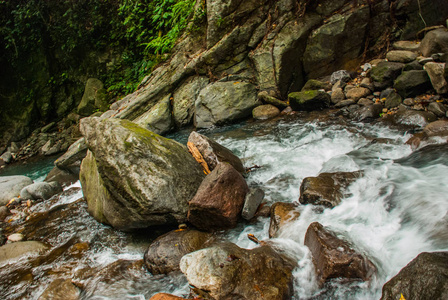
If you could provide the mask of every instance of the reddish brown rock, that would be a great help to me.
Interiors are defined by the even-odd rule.
[[[308,228],[305,238],[305,244],[311,251],[314,265],[316,270],[318,280],[321,285],[330,279],[335,278],[341,278],[353,280],[359,280],[368,281],[376,271],[375,265],[368,259],[351,248],[347,242],[339,238],[333,233],[325,228],[319,222],[313,222]]]
[[[282,227],[291,222],[295,220],[300,216],[300,212],[296,210],[296,205],[292,203],[276,202],[271,208],[271,214],[270,212],[271,220],[270,218],[269,236],[270,238],[275,237],[277,233]]]
[[[322,205],[331,208],[339,204],[344,195],[344,191],[348,186],[351,183],[361,176],[363,172],[337,172],[335,173],[322,173],[315,177],[308,177],[303,180],[300,189],[300,195],[299,202],[302,204],[307,204]]]
[[[203,158],[207,164],[210,171],[212,171],[218,164],[222,162],[226,162],[232,165],[236,170],[242,174],[246,173],[245,169],[240,159],[236,156],[228,149],[212,140],[203,135],[194,131],[189,135],[188,143],[194,145],[201,154]]]
[[[70,279],[57,279],[52,282],[38,299],[41,300],[75,300],[80,299],[81,291],[74,285]]]
[[[232,228],[236,226],[239,216],[244,204],[245,197],[249,190],[245,179],[229,163],[219,163],[216,167],[203,181],[193,199],[189,202],[188,221],[198,228],[203,230],[208,231]]]
[[[180,297],[165,293],[158,293],[151,297],[149,300],[188,300],[185,298]]]
[[[173,271],[179,270],[179,262],[184,255],[203,248],[209,245],[212,239],[212,234],[201,232],[196,230],[184,229],[179,229],[167,233],[159,237],[151,243],[144,256],[145,263],[148,269],[153,275],[158,274],[166,274]]]

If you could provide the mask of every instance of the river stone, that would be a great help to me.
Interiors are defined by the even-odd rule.
[[[82,160],[86,155],[87,151],[87,145],[83,136],[70,146],[67,151],[54,162],[56,167],[69,171],[73,171],[73,164],[77,164],[79,174],[79,165]]]
[[[335,103],[335,108],[340,108],[348,106],[355,104],[357,103],[352,99],[347,99],[345,100],[339,101],[336,105]]]
[[[183,256],[194,251],[207,247],[212,241],[212,234],[189,229],[179,229],[167,233],[159,237],[151,243],[144,255],[144,260],[148,269],[153,275],[160,274],[167,274],[173,271],[179,270],[179,262]]]
[[[431,83],[428,75],[426,71],[422,70],[421,71],[417,70],[412,70],[410,71],[406,71],[401,74],[394,82],[394,87],[397,91],[403,98],[412,97],[416,96],[425,92],[432,88]]]
[[[35,241],[22,241],[20,242],[6,244],[0,247],[0,263],[3,263],[7,261],[13,259],[17,259],[26,256],[37,255],[43,251],[49,248],[48,246],[43,243]]]
[[[253,108],[261,104],[257,96],[257,91],[254,85],[246,82],[241,82],[231,81],[229,82],[217,82],[209,85],[201,91],[195,103],[195,124],[197,128],[207,128],[216,125],[221,125],[245,118],[250,116]]]
[[[317,222],[310,224],[306,232],[304,244],[310,249],[313,259],[318,281],[321,286],[326,282],[333,278],[342,278],[346,279],[368,281],[376,272],[376,267],[370,260],[350,247],[349,243],[339,238],[332,232]]]
[[[210,80],[206,77],[193,77],[189,79],[184,83],[174,92],[173,97],[173,116],[176,127],[180,128],[192,124],[195,108],[195,103],[198,96],[201,90],[206,87]]]
[[[422,41],[420,45],[420,51],[424,56],[428,57],[435,53],[441,53],[448,52],[448,30],[445,28],[441,29],[438,29],[430,31],[426,34]]]
[[[258,98],[262,100],[264,102],[268,104],[270,104],[280,108],[284,108],[288,107],[288,106],[287,102],[280,100],[272,96],[271,97],[267,91],[263,91],[258,93]]]
[[[290,223],[298,219],[300,215],[300,211],[296,210],[296,205],[292,203],[276,202],[271,208],[270,215],[269,238],[277,237],[277,233],[281,230],[281,228]]]
[[[432,85],[438,94],[443,94],[448,93],[448,82],[446,81],[445,74],[445,63],[441,63],[429,62],[424,65],[424,69],[425,69],[430,79]]]
[[[13,243],[23,241],[25,238],[23,234],[19,233],[17,233],[9,235],[7,239],[9,241],[7,242]]]
[[[362,106],[369,106],[374,104],[375,103],[371,100],[366,98],[362,98],[358,100],[357,104],[358,104]]]
[[[443,117],[445,116],[447,112],[447,108],[442,103],[438,102],[432,102],[427,106],[428,111],[433,113],[437,116],[439,117]]]
[[[342,82],[339,84],[342,85],[341,83],[346,83],[350,81],[351,80],[351,76],[349,72],[345,70],[339,70],[332,73],[330,79],[330,83],[334,85],[335,84],[338,82]]]
[[[33,182],[29,177],[23,176],[0,176],[0,205],[6,205],[11,199],[20,195],[20,191],[25,187],[33,183]]]
[[[38,299],[39,300],[76,300],[80,299],[81,291],[72,283],[71,279],[57,279],[53,281],[50,284]]]
[[[374,82],[375,87],[381,90],[389,86],[393,86],[393,81],[401,74],[402,70],[405,65],[401,63],[394,62],[382,61],[375,66],[371,69],[370,76]]]
[[[58,182],[55,181],[51,182],[37,182],[23,188],[20,193],[20,197],[23,199],[27,199],[34,200],[41,199],[45,200],[49,199],[54,195],[58,193],[62,192],[62,187]]]
[[[417,58],[418,54],[414,52],[410,51],[402,50],[391,50],[393,51],[389,51],[386,55],[387,60],[392,62],[407,63],[413,61]]]
[[[61,186],[66,186],[71,184],[79,180],[79,172],[81,161],[80,161],[78,166],[74,166],[75,172],[71,172],[66,170],[60,169],[56,166],[49,172],[44,180],[46,182],[50,182],[54,181],[58,182]]]
[[[265,104],[267,105],[261,105],[253,109],[252,114],[253,118],[257,120],[266,120],[275,117],[280,114],[280,110],[276,107],[275,106],[270,104]]]
[[[397,93],[393,91],[386,97],[385,103],[385,107],[389,109],[392,108],[399,106],[402,102],[402,97]]]
[[[448,120],[439,120],[432,122],[425,126],[423,130],[423,133],[430,137],[433,136],[443,136],[448,135]]]
[[[188,221],[196,227],[202,230],[209,231],[232,228],[236,226],[244,204],[245,195],[250,191],[245,180],[229,163],[219,163],[216,167],[203,181],[193,199],[189,202]]]
[[[7,151],[1,155],[0,158],[1,159],[7,164],[9,164],[12,160],[13,159],[12,155],[10,151]]]
[[[289,93],[288,97],[291,108],[296,111],[308,111],[321,110],[330,106],[331,98],[328,93],[316,90],[309,90],[311,91],[297,92]]]
[[[240,159],[235,155],[227,148],[219,144],[213,140],[195,131],[192,131],[188,139],[188,142],[193,144],[199,151],[211,171],[220,163],[223,162],[231,164],[237,171],[244,175],[246,171]]]
[[[351,99],[355,101],[357,101],[362,98],[366,97],[371,94],[371,90],[367,88],[363,87],[356,87],[352,89],[351,89],[346,92],[346,97],[347,99]]]
[[[242,212],[242,216],[245,220],[249,220],[253,218],[259,206],[262,202],[265,194],[263,190],[259,188],[250,188],[249,192],[246,195]]]
[[[157,134],[162,135],[168,132],[173,128],[174,124],[172,117],[171,106],[171,94],[164,97],[148,111],[133,121],[137,124]]]
[[[249,300],[270,299],[291,299],[293,290],[292,282],[293,278],[291,272],[294,267],[293,263],[287,258],[274,251],[270,246],[266,245],[250,250],[240,248],[234,244],[228,243],[200,250],[186,255],[181,259],[180,268],[187,278],[190,285],[200,289],[214,299],[220,300],[229,299],[245,299]]]
[[[86,84],[83,96],[77,108],[78,113],[83,116],[88,116],[92,114],[97,110],[106,111],[108,106],[108,104],[105,98],[104,87],[103,83],[99,79],[93,78],[89,78],[86,83]]]
[[[448,252],[434,252],[430,253],[426,252],[421,253],[383,286],[381,300],[393,300],[402,298],[409,299],[448,299]]]
[[[331,94],[331,102],[334,104],[336,104],[345,99],[345,94],[342,88],[337,88],[333,90]]]
[[[84,118],[81,122],[80,127],[90,150],[82,163],[80,177],[84,195],[87,201],[89,213],[99,221],[111,225],[117,229],[126,230],[173,223],[183,223],[186,219],[186,215],[188,208],[187,202],[193,197],[203,178],[203,174],[201,168],[191,156],[186,147],[172,140],[164,138],[129,121],[117,119]]]
[[[422,64],[418,63],[420,62],[416,60],[406,64],[403,68],[403,71],[420,70],[424,69],[423,68]]]
[[[154,295],[148,300],[186,300],[188,299],[184,298],[169,294],[165,293],[158,293]]]
[[[422,128],[432,122],[437,120],[437,117],[433,113],[425,111],[407,110],[398,110],[393,116],[394,122],[401,125],[405,125],[418,128]]]
[[[332,87],[330,83],[329,82],[325,82],[314,79],[309,79],[302,88],[301,91],[316,90],[324,90],[326,91],[331,90]]]
[[[403,50],[417,52],[419,51],[420,43],[421,42],[411,41],[397,41],[393,43],[392,46],[395,50]]]
[[[339,204],[344,195],[344,193],[348,186],[362,175],[362,172],[346,172],[324,173],[319,174],[317,177],[308,177],[304,178],[300,187],[300,193],[299,202],[302,204],[322,205],[326,207],[332,208]]]

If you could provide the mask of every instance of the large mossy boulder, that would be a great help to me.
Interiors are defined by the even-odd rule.
[[[188,201],[192,199],[204,176],[200,167],[189,153],[186,147],[172,140],[164,138],[129,121],[116,119],[85,118],[81,122],[80,129],[86,139],[89,151],[81,166],[80,178],[85,198],[87,199],[89,212],[99,221],[123,230],[129,230],[157,225],[171,224],[185,221],[188,207]]]
[[[150,109],[138,118],[134,120],[134,122],[151,131],[157,134],[162,135],[170,131],[174,127],[174,122],[172,117],[171,100],[170,101],[171,95],[167,95]]]
[[[383,286],[381,300],[391,300],[404,298],[417,300],[424,299],[448,299],[448,252],[434,252],[432,253],[424,252],[420,254],[406,266],[395,276]]]
[[[403,63],[384,61],[382,61],[372,68],[370,75],[374,82],[374,86],[379,89],[382,89],[392,85],[394,80],[400,75],[405,65]]]
[[[268,244],[251,250],[243,249],[233,244],[223,244],[193,252],[186,255],[181,259],[180,266],[181,271],[185,274],[190,284],[217,300],[232,299],[244,299],[251,300],[268,299],[277,300],[290,299],[293,293],[292,280],[292,271],[294,264],[286,257],[273,250]]]
[[[325,92],[317,90],[307,90],[309,91],[297,92],[289,93],[288,97],[291,108],[296,111],[308,111],[321,110],[330,106],[331,100],[331,96]]]
[[[195,124],[197,128],[207,128],[216,125],[221,125],[251,116],[252,110],[257,106],[261,105],[261,102],[258,100],[256,87],[252,83],[233,81],[227,82],[218,82],[209,85],[200,92],[195,104]]]
[[[404,71],[394,82],[394,87],[396,90],[403,98],[414,97],[427,91],[432,88],[431,82],[429,77],[426,71],[422,70],[413,70],[409,71]]]

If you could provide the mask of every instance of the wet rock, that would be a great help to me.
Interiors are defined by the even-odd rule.
[[[231,164],[236,170],[242,174],[247,173],[240,159],[235,155],[231,151],[225,147],[217,143],[213,140],[195,131],[192,131],[187,142],[193,144],[200,153],[207,164],[210,171],[214,170],[218,164],[223,162]]]
[[[14,243],[6,244],[0,247],[0,263],[2,263],[9,260],[18,258],[26,256],[37,255],[47,249],[49,249],[47,245],[43,243],[35,241],[23,241]]]
[[[23,241],[25,237],[24,236],[23,234],[19,233],[14,233],[16,234],[9,235],[7,239],[8,242],[11,243]]]
[[[96,219],[119,229],[127,230],[165,224],[182,223],[186,220],[186,215],[188,208],[187,202],[193,197],[204,176],[200,167],[189,153],[186,147],[172,140],[161,137],[127,120],[111,119],[86,118],[81,121],[81,129],[90,150],[82,163],[80,177],[84,195],[89,206],[88,211]]]
[[[423,66],[422,65],[419,61],[416,60],[407,64],[403,67],[403,71],[419,70],[423,70]]]
[[[171,95],[168,95],[163,98],[149,110],[139,117],[133,122],[157,134],[162,135],[169,132],[172,128],[173,130],[174,122],[172,117],[171,100],[170,101]]]
[[[57,279],[53,281],[50,284],[38,299],[39,300],[76,300],[80,299],[81,291],[72,283],[71,279]]]
[[[7,151],[1,155],[0,158],[1,159],[7,164],[9,164],[13,159],[11,152]]]
[[[436,121],[437,117],[433,113],[424,111],[408,110],[399,110],[393,115],[393,119],[395,123],[401,125],[405,125],[418,128],[422,128],[431,122]]]
[[[20,195],[20,191],[25,187],[33,183],[33,182],[29,177],[23,176],[0,176],[0,205],[6,205],[11,199]]]
[[[91,78],[87,80],[83,96],[79,104],[77,109],[79,114],[83,116],[88,116],[92,114],[97,110],[106,111],[108,106],[106,99],[105,95],[106,96],[103,84],[101,81],[95,78]]]
[[[357,252],[345,241],[339,238],[332,232],[317,222],[310,224],[306,232],[304,244],[310,249],[313,257],[313,261],[317,275],[318,281],[321,285],[333,278],[340,278],[344,279],[368,281],[376,272],[376,267],[370,260],[363,255]]]
[[[400,76],[398,76],[394,83],[394,87],[397,91],[403,98],[412,97],[416,96],[425,92],[432,88],[431,83],[426,71],[422,70],[423,71],[413,70],[411,71],[407,71],[403,72]]]
[[[438,120],[433,122],[432,122],[425,126],[424,130],[423,128],[423,133],[430,137],[433,136],[443,136],[448,135],[448,120]]]
[[[422,252],[395,276],[383,286],[381,300],[390,300],[403,298],[408,299],[448,299],[448,252],[432,252],[434,253]]]
[[[184,83],[174,92],[173,97],[173,116],[175,125],[179,128],[189,125],[193,123],[194,111],[195,103],[198,96],[201,90],[209,83],[209,79],[205,77],[193,77]]]
[[[5,206],[0,206],[0,222],[3,222],[8,215],[10,215],[10,213],[9,209]]]
[[[203,181],[193,199],[189,202],[188,221],[196,227],[202,230],[208,231],[232,228],[236,226],[239,217],[244,204],[245,197],[249,190],[245,180],[230,164],[224,163],[219,163],[216,167]]]
[[[430,31],[426,34],[422,41],[420,45],[420,52],[425,56],[431,56],[431,54],[448,52],[448,30],[444,28],[445,29],[438,29]]]
[[[374,66],[369,74],[374,82],[375,87],[378,89],[383,89],[389,86],[392,86],[394,80],[400,75],[403,68],[405,64],[393,62],[383,61]]]
[[[20,193],[20,197],[23,199],[27,199],[34,200],[41,199],[46,200],[50,198],[54,195],[58,193],[62,192],[62,187],[58,182],[55,181],[51,182],[37,182],[23,188]]]
[[[431,102],[428,106],[428,111],[433,113],[437,116],[439,117],[443,117],[446,115],[447,111],[447,109],[442,103],[438,102]]]
[[[444,71],[445,73],[445,63],[440,63],[430,62],[426,64],[425,64],[424,68],[426,71],[430,79],[432,85],[438,94],[444,94],[448,92],[448,82],[446,81]]]
[[[154,295],[148,300],[188,300],[184,298],[183,298],[173,295],[165,293],[158,293]]]
[[[277,234],[285,225],[298,219],[300,215],[300,212],[296,210],[296,205],[292,203],[278,202],[271,206],[270,214],[270,218],[269,237],[272,238],[277,236]]]
[[[343,100],[338,102],[335,106],[336,108],[340,108],[348,106],[355,104],[357,103],[352,99],[346,99],[348,100]]]
[[[173,271],[179,270],[179,262],[183,256],[194,251],[207,247],[212,243],[212,235],[208,233],[204,233],[196,230],[184,229],[174,230],[159,237],[151,243],[144,256],[145,263],[148,269],[153,275],[160,274],[167,274]]]
[[[258,99],[256,87],[250,83],[244,82],[231,81],[229,82],[218,82],[209,85],[200,92],[195,104],[195,120],[194,122],[197,128],[207,128],[216,125],[221,125],[235,121],[250,116],[253,109],[261,104]]]
[[[355,87],[357,88],[350,89],[350,90],[346,92],[346,97],[355,101],[355,102],[359,100],[359,99],[367,96],[371,94],[371,93],[370,89],[363,87]]]
[[[331,84],[335,84],[339,81],[346,83],[350,81],[351,80],[351,76],[349,72],[345,70],[338,70],[340,71],[336,71],[331,74],[330,81]]]
[[[402,102],[402,98],[399,94],[395,92],[391,92],[386,98],[385,103],[385,108],[389,109],[392,108],[399,106]]]
[[[387,60],[392,62],[407,63],[414,61],[417,57],[418,56],[416,52],[409,51],[403,50],[391,50],[393,51],[389,51],[386,55]]]
[[[313,79],[309,79],[302,88],[301,91],[316,90],[324,90],[326,91],[331,90],[331,85],[329,82],[325,82]]]
[[[279,254],[267,245],[250,250],[243,249],[233,244],[224,244],[201,250],[185,255],[180,262],[181,271],[185,274],[190,284],[207,294],[214,299],[245,299],[249,300],[268,299],[290,299],[293,293],[292,282],[292,270],[294,266],[289,259]]]
[[[49,172],[44,180],[46,182],[50,182],[54,181],[59,183],[62,186],[66,186],[71,184],[79,180],[79,166],[76,168],[78,169],[77,173],[73,173],[65,170],[60,169],[57,167],[55,167]],[[79,162],[80,166],[81,162]]]
[[[342,88],[337,88],[333,90],[331,96],[331,102],[334,104],[336,104],[345,99],[345,94]]]
[[[344,196],[345,189],[353,182],[362,176],[362,172],[346,172],[326,173],[322,173],[315,177],[305,177],[300,187],[300,193],[299,202],[302,204],[322,205],[326,207],[332,208],[340,203],[341,200]]]
[[[249,220],[253,218],[259,206],[262,202],[265,194],[263,190],[259,188],[250,188],[249,192],[246,195],[242,212],[242,216],[245,220]]]
[[[269,95],[267,91],[263,91],[259,93],[258,92],[258,97],[264,102],[268,104],[270,104],[280,108],[285,108],[289,105],[286,102],[278,99]]]
[[[296,111],[308,111],[321,110],[330,106],[331,99],[330,95],[325,92],[320,91],[316,90],[309,90],[311,91],[289,93],[288,97],[291,108]]]
[[[416,52],[419,51],[420,43],[421,42],[411,41],[397,41],[393,43],[392,47],[396,50],[403,50]]]
[[[266,105],[261,105],[253,109],[252,114],[254,119],[259,120],[266,120],[275,117],[280,114],[280,110],[276,107],[274,105],[268,104]]]

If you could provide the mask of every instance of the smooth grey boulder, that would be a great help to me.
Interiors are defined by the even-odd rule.
[[[137,124],[157,134],[162,135],[168,132],[173,128],[174,124],[172,116],[171,101],[171,95],[167,95],[149,110],[133,121]]]
[[[291,272],[294,267],[294,263],[289,259],[275,251],[272,247],[266,245],[250,250],[240,248],[234,244],[227,243],[193,252],[184,256],[181,260],[180,264],[180,268],[187,278],[189,283],[214,299],[220,300],[229,299],[245,299],[249,300],[270,299],[278,300],[291,298],[293,291],[292,281],[293,277]]]
[[[241,215],[245,220],[249,220],[253,218],[259,206],[262,202],[265,194],[263,190],[259,188],[250,188],[249,192],[246,195],[243,208]]]
[[[35,200],[40,199],[46,200],[50,198],[54,195],[63,191],[61,185],[55,181],[50,182],[40,182],[34,183],[23,188],[20,193],[20,198],[25,199]]]
[[[34,182],[28,177],[24,176],[0,176],[0,205],[6,205],[11,199],[19,196],[21,191],[24,187],[29,185]]]
[[[80,178],[84,195],[88,204],[88,211],[97,220],[122,230],[129,230],[157,225],[180,223],[185,221],[188,208],[188,203],[194,196],[204,176],[200,166],[189,153],[186,147],[172,140],[164,138],[128,120],[112,119],[86,118],[81,121],[80,128],[82,133],[86,139],[89,151],[81,166]]]
[[[424,65],[424,69],[425,69],[430,79],[432,85],[438,94],[443,94],[448,93],[448,83],[445,77],[445,63],[441,63],[429,62]]]
[[[176,127],[180,128],[189,125],[193,123],[193,120],[195,108],[195,103],[198,96],[201,90],[206,87],[210,80],[206,77],[193,77],[181,85],[173,94],[173,116]]]
[[[448,252],[425,252],[421,253],[383,286],[381,300],[394,300],[400,298],[421,300],[426,299],[448,299]]]
[[[389,51],[386,55],[387,60],[393,62],[408,63],[413,61],[417,58],[418,54],[415,52],[403,50],[391,50],[393,51]]]
[[[252,109],[261,104],[257,96],[257,91],[254,85],[250,83],[230,81],[231,82],[218,82],[209,85],[200,92],[195,104],[195,124],[197,128],[207,128],[216,125],[221,125],[251,116]]]
[[[412,70],[410,71],[406,71],[401,74],[394,82],[394,87],[397,91],[403,98],[412,97],[416,96],[425,92],[432,88],[431,84],[430,79],[426,71],[422,70]]]
[[[214,240],[212,234],[190,229],[180,229],[171,231],[159,237],[152,242],[144,254],[144,258],[145,264],[152,275],[161,274],[167,274],[173,271],[179,270],[179,264],[182,257],[187,254],[209,246]]]
[[[433,30],[428,32],[423,39],[420,45],[420,51],[423,55],[423,56],[427,57],[431,56],[431,54],[448,52],[448,29],[444,28]]]
[[[43,251],[49,248],[46,244],[40,242],[34,241],[23,241],[21,242],[17,242],[4,245],[0,247],[0,263],[3,263],[9,260],[18,258],[26,256],[37,255]]]
[[[195,131],[192,131],[188,139],[189,147],[192,145],[198,150],[207,164],[210,171],[212,171],[219,163],[224,162],[231,164],[238,172],[242,174],[246,174],[246,170],[241,161],[232,151],[225,147],[219,144],[213,140]]]

